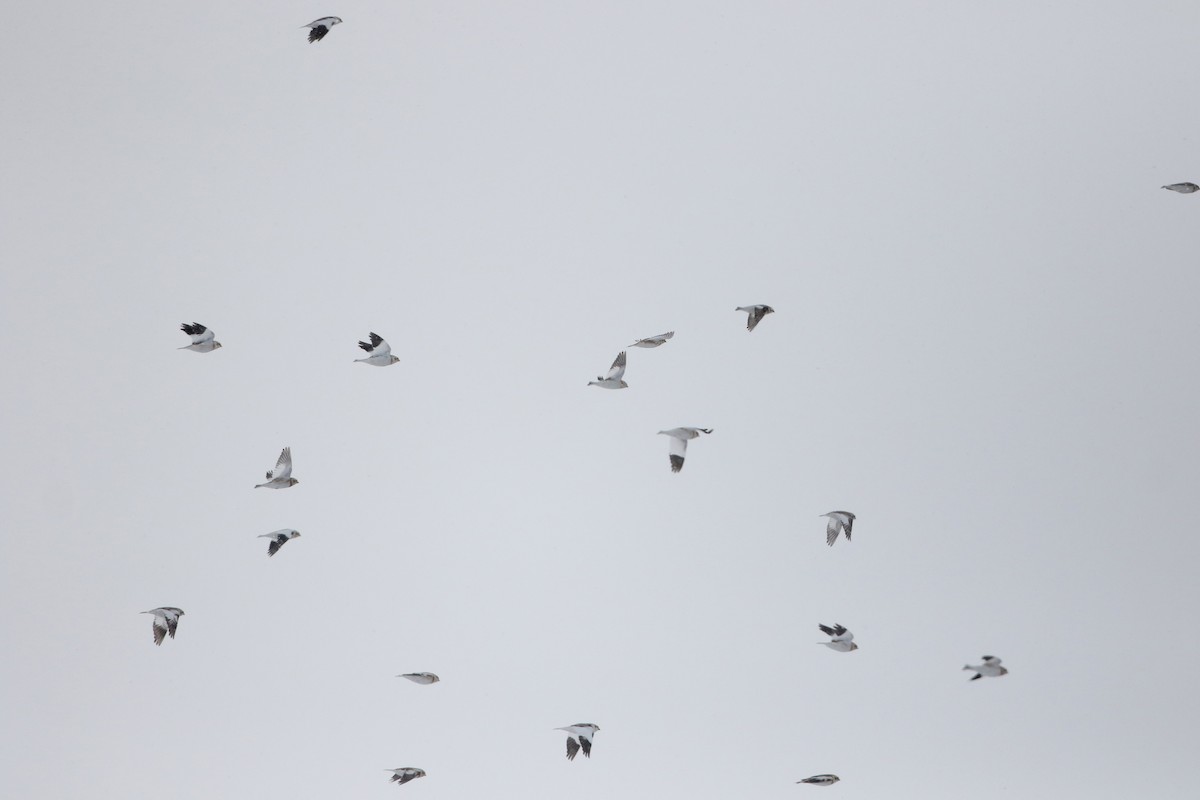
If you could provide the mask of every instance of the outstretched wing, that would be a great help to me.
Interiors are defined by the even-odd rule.
[[[683,468],[687,446],[687,440],[673,437],[669,437],[669,456],[672,472],[677,473]]]
[[[747,328],[748,331],[753,331],[757,325],[763,318],[765,315],[765,311],[761,306],[756,306],[748,313]]]
[[[180,326],[182,331],[191,337],[193,345],[212,341],[215,335],[203,325],[199,323],[195,323],[189,324],[185,323]]]
[[[329,28],[324,25],[319,25],[311,28],[308,38],[308,43],[313,43],[319,41],[324,38],[329,31]]]
[[[581,734],[579,738],[583,753],[586,757],[590,758],[590,754],[592,746],[591,740],[587,737]]]
[[[285,447],[282,451],[275,468],[273,472],[268,473],[268,479],[284,480],[290,477],[293,467],[290,447]]]
[[[359,341],[358,346],[371,355],[386,356],[390,355],[391,351],[390,345],[378,334],[371,332],[369,337],[371,342],[367,342]]]
[[[839,531],[843,529],[840,521],[836,516],[831,516],[828,518],[827,529],[827,545],[832,547],[837,538]]]
[[[990,655],[986,655],[982,657],[982,659],[984,664],[990,666],[999,666],[1001,663],[1001,659]]]
[[[566,744],[568,760],[574,760],[580,748],[580,745],[574,737],[568,737]]]
[[[621,351],[614,361],[604,380],[609,380],[620,381],[625,373],[627,356],[625,351]]]
[[[160,646],[165,638],[168,631],[167,625],[164,619],[156,615],[152,619],[152,627],[154,643]]]

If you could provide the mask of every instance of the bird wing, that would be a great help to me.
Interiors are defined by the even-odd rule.
[[[319,41],[324,38],[329,31],[329,28],[324,25],[316,25],[311,28],[308,38],[308,43],[313,43]]]
[[[405,770],[401,773],[393,776],[393,780],[396,780],[401,785],[414,779],[417,777],[415,770]]]
[[[172,613],[168,613],[164,620],[167,630],[168,635],[173,639],[175,636],[179,619],[178,615]]]
[[[661,344],[672,338],[675,332],[671,331],[666,333],[660,334],[650,337],[643,338],[638,340],[638,343],[654,343]]]
[[[580,748],[579,742],[572,736],[567,738],[566,746],[568,760],[574,760]]]
[[[855,635],[842,626],[839,625],[834,628],[836,634],[833,638],[834,641],[840,641],[848,643],[853,641]]]
[[[686,454],[687,444],[687,440],[678,438],[673,436],[669,438],[669,458],[673,472],[678,472],[682,469]]]
[[[209,342],[214,339],[214,333],[198,322],[190,324],[185,323],[181,325],[181,330],[190,336],[193,345]]]
[[[391,354],[391,348],[383,338],[372,331],[369,336],[370,342],[359,341],[358,346],[363,350],[372,355],[386,356]]]
[[[154,615],[152,618],[152,627],[154,642],[157,645],[161,645],[168,631],[168,627],[164,618]]]
[[[821,631],[827,635],[831,636],[831,637],[835,635],[835,629],[829,626],[822,624],[817,625]]]
[[[592,742],[588,737],[581,734],[579,738],[583,753],[586,757],[590,758],[590,754],[592,746]]]
[[[827,545],[832,546],[836,540],[839,532],[842,528],[840,520],[834,516],[829,516],[827,526]]]
[[[748,331],[752,331],[762,319],[765,316],[761,307],[755,306],[748,312],[747,329]]]
[[[621,351],[614,361],[604,380],[609,380],[620,381],[625,373],[626,365],[626,351]]]
[[[268,478],[276,480],[284,480],[290,477],[293,467],[290,447],[284,447],[277,461],[275,469],[272,473],[268,473]]]
[[[982,659],[984,664],[990,666],[999,666],[1001,663],[1001,659],[990,655],[986,655],[982,657]]]
[[[270,557],[276,554],[283,545],[288,539],[288,537],[284,535],[276,535],[269,544],[268,549],[268,556]]]

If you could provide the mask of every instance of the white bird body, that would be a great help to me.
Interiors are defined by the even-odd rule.
[[[568,760],[573,760],[581,748],[586,758],[590,758],[590,754],[595,734],[600,730],[598,726],[590,723],[581,723],[558,728],[554,729],[565,731],[569,734],[566,745]]]
[[[208,353],[223,346],[220,342],[215,341],[213,332],[200,323],[182,323],[180,330],[191,337],[192,344],[176,349],[185,349],[202,353]]]
[[[410,768],[400,768],[385,770],[393,774],[389,782],[396,782],[401,785],[417,778],[426,776],[425,771],[421,769],[408,767]]]
[[[161,607],[140,613],[153,614],[152,631],[155,644],[160,646],[167,635],[175,639],[179,618],[185,614],[181,609],[173,607]]]
[[[830,786],[841,780],[837,775],[829,774],[820,774],[798,781],[799,784],[807,784],[821,786]]]
[[[1200,191],[1200,185],[1190,182],[1182,182],[1163,186],[1162,188],[1170,190],[1179,193],[1188,194]]]
[[[626,351],[621,351],[614,361],[606,376],[598,376],[596,381],[589,381],[588,386],[594,385],[607,389],[619,389],[628,388],[628,384],[622,379],[626,369],[627,356]]]
[[[405,678],[415,683],[422,685],[429,685],[440,681],[440,679],[436,674],[429,672],[418,672],[398,675],[397,677]]]
[[[281,529],[270,533],[258,535],[258,538],[271,538],[267,553],[269,557],[274,556],[286,542],[292,539],[300,537],[300,532],[293,529]]]
[[[713,429],[708,429],[693,427],[678,427],[672,429],[659,431],[658,435],[666,435],[670,437],[669,458],[672,471],[676,473],[682,469],[686,454],[688,440],[697,438],[702,434],[711,434]]]
[[[747,325],[747,332],[753,331],[765,316],[774,312],[773,308],[767,305],[758,304],[741,307],[736,307],[736,311],[744,312],[748,314]]]
[[[854,637],[852,633],[842,625],[838,624],[831,627],[819,623],[819,629],[827,635],[831,636],[831,641],[818,643],[826,646],[838,652],[850,652],[858,649],[858,645],[853,641]]]
[[[970,680],[977,680],[983,677],[999,677],[1008,674],[1008,670],[1001,665],[1001,659],[993,656],[986,655],[982,657],[982,664],[974,666],[968,665],[964,665],[963,670],[972,671],[976,673]]]
[[[354,363],[364,363],[379,367],[389,366],[396,363],[400,360],[397,356],[392,355],[390,345],[378,334],[371,332],[369,336],[370,342],[359,341],[358,346],[363,350],[368,353],[368,357],[354,360]]]
[[[342,19],[335,16],[329,16],[320,18],[300,27],[306,27],[310,28],[310,33],[308,39],[309,43],[313,43],[324,38],[325,36],[334,25],[342,23]]]
[[[827,545],[832,547],[839,533],[844,533],[847,542],[851,541],[851,536],[853,524],[856,518],[855,514],[845,511],[835,511],[819,516],[828,518],[827,529]]]
[[[290,447],[285,447],[282,451],[274,470],[266,473],[267,482],[255,486],[255,488],[264,488],[279,489],[288,488],[298,483],[298,479],[291,477],[293,465]]]
[[[674,331],[638,340],[631,344],[630,347],[651,348],[655,348],[664,344],[674,336]]]

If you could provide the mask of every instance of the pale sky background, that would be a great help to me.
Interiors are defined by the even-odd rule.
[[[0,771],[8,798],[128,800],[382,798],[936,798],[1181,797],[1194,791],[1197,707],[1197,313],[1200,198],[1162,191],[1161,184],[1200,179],[1196,2],[520,2],[114,2],[22,4],[0,50],[5,400],[0,596]],[[675,329],[668,346],[629,352],[628,391],[585,386],[633,339]],[[660,428],[712,426],[673,476]],[[385,370],[351,363],[369,330],[385,335],[403,361]],[[600,724],[592,759],[567,762],[558,725]],[[289,444],[301,484],[282,493],[252,490]],[[853,543],[825,547],[823,513],[841,507],[859,514]],[[154,648],[147,608],[183,607],[178,637]],[[817,646],[819,622],[849,625],[862,649],[842,655]],[[206,356],[183,350],[182,321],[209,325],[225,348]],[[1009,676],[970,683],[960,667],[987,652],[1004,658]],[[304,533],[270,560],[258,535],[285,526]],[[331,13],[346,21],[314,46],[299,25]],[[777,309],[750,335],[733,307],[753,302]],[[384,769],[423,767],[429,776],[396,789]],[[821,771],[843,777],[831,790],[793,783]],[[437,671],[443,683],[421,688],[395,674]]]

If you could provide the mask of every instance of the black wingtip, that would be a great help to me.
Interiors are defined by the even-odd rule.
[[[676,455],[671,455],[669,456],[672,472],[677,473],[681,471],[684,463],[684,458]]]

